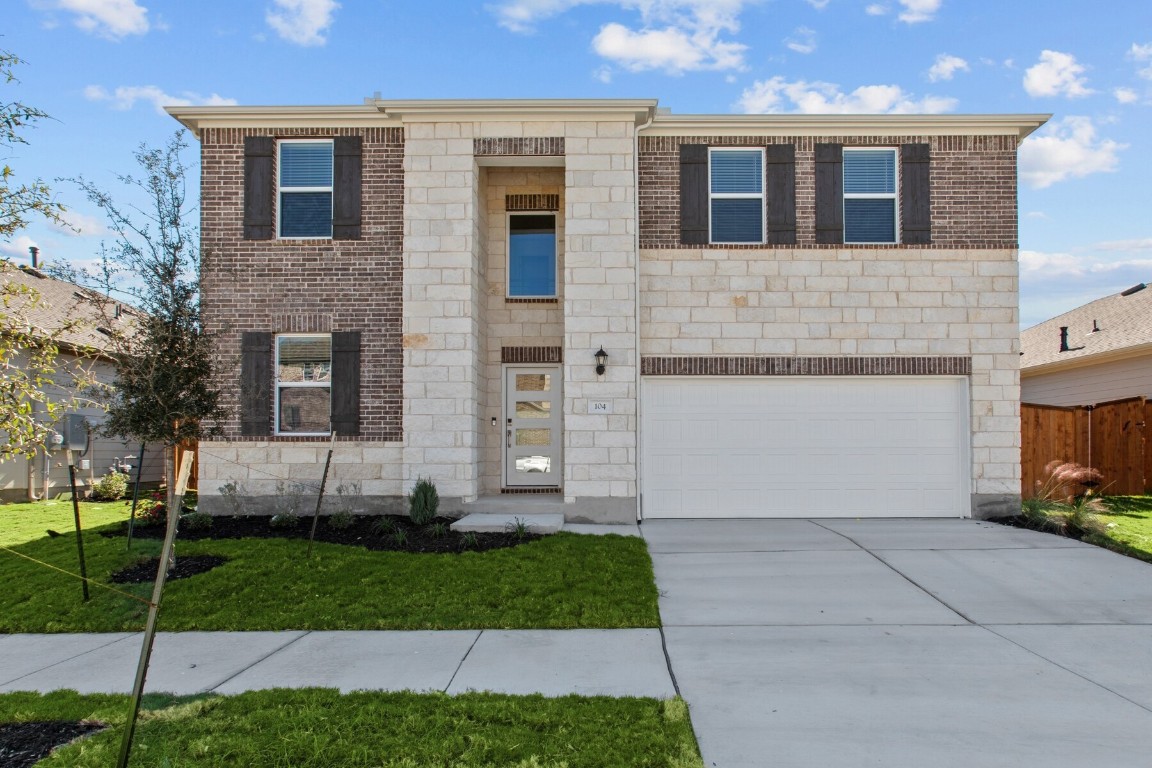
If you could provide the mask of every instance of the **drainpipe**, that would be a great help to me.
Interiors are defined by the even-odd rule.
[[[635,431],[637,439],[635,451],[636,473],[636,519],[639,524],[643,519],[641,483],[641,444],[642,436],[640,425],[642,414],[641,383],[641,353],[640,306],[641,292],[640,279],[641,273],[639,199],[640,190],[639,177],[639,137],[641,132],[651,126],[656,115],[657,106],[650,108],[647,121],[643,124],[636,127],[634,131],[634,152],[633,156],[634,188],[634,233],[635,255],[634,297],[635,369],[636,418]]]

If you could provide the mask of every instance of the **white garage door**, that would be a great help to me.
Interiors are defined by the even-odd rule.
[[[643,516],[650,518],[743,517],[958,517],[968,515],[968,454],[967,393],[963,378],[834,377],[742,378],[724,377],[648,378],[643,381],[642,466]]]

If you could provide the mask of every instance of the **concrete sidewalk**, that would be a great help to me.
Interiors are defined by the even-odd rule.
[[[485,690],[516,694],[638,696],[666,698],[675,694],[657,629],[622,630],[527,630],[284,632],[204,632],[158,633],[145,690],[183,694],[213,692],[225,694],[279,687],[331,687],[346,691],[365,689],[459,692]],[[141,645],[141,633],[113,634],[0,635],[0,692],[70,688],[85,693],[131,691]]]
[[[653,555],[667,649],[679,690],[688,703],[706,766],[800,768],[1028,766],[1146,768],[1152,761],[1152,566],[1098,548],[1054,536],[968,520],[747,520],[743,521],[648,521],[641,527]]]

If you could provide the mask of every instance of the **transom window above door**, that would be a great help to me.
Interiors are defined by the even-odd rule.
[[[508,215],[508,273],[507,296],[511,298],[555,298],[557,294],[557,253],[556,216],[552,213],[513,213]]]

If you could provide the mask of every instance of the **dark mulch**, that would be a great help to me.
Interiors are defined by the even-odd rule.
[[[438,517],[428,526],[417,526],[406,516],[387,515],[383,516],[358,516],[349,528],[337,529],[329,524],[329,518],[322,517],[317,527],[315,541],[361,547],[371,550],[417,553],[459,553],[465,551],[485,551],[512,547],[541,538],[542,534],[505,532],[476,533],[471,536],[449,530],[453,518]],[[200,530],[190,530],[185,526],[178,531],[178,539],[185,540],[251,538],[309,538],[312,522],[312,517],[301,517],[294,528],[275,528],[270,525],[270,516],[213,516],[211,527]],[[141,538],[163,538],[166,529],[161,525],[134,528],[134,536]],[[389,521],[393,532],[381,533],[376,526],[381,519]],[[438,533],[434,528],[435,523],[441,524],[443,530]],[[402,540],[395,532],[403,532]]]
[[[53,749],[65,745],[79,737],[105,729],[107,725],[91,722],[61,721],[44,721],[0,724],[0,764],[6,768],[28,768],[49,755]]]
[[[187,578],[209,571],[228,561],[225,557],[213,555],[187,555],[177,557],[175,566],[167,575],[168,580]],[[153,582],[156,578],[160,561],[158,556],[137,563],[114,573],[109,578],[110,582],[125,584]]]

